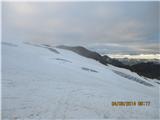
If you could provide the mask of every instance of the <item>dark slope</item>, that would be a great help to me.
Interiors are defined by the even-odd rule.
[[[148,62],[146,63],[141,63],[130,66],[131,70],[131,71],[135,72],[140,75],[145,76],[149,78],[154,79],[155,78],[160,80],[160,64],[157,64],[152,62]]]

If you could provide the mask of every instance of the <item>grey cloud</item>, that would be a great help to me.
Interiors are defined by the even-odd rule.
[[[16,40],[37,42],[54,44],[55,45],[59,44],[76,45],[93,46],[98,42],[100,47],[104,44],[108,44],[107,46],[109,49],[109,43],[114,50],[113,44],[117,44],[125,47],[116,46],[116,51],[124,51],[139,52],[157,53],[159,46],[155,45],[159,43],[158,17],[159,13],[158,9],[160,2],[22,2],[24,3],[18,2],[2,2],[2,23],[3,21],[2,29],[3,39],[6,40],[16,39]],[[151,46],[151,43],[156,44]],[[128,46],[127,48],[124,46]]]

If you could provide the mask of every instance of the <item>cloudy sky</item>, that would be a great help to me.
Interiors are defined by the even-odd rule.
[[[81,45],[85,46],[89,48],[95,49],[106,52],[113,53],[130,53],[134,54],[145,53],[158,53],[159,49],[159,35],[160,31],[158,29],[160,26],[158,23],[159,10],[160,2],[2,2],[2,41],[25,41],[39,43],[45,43],[53,45],[65,44],[66,45]]]

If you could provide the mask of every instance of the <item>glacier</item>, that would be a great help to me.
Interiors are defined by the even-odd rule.
[[[92,59],[86,58],[75,53],[74,52],[58,48],[48,49],[47,46],[41,45],[27,44],[19,42],[14,43],[10,42],[2,42],[2,78],[1,82],[2,86],[2,118],[5,119],[72,119],[159,119],[160,108],[159,99],[159,84],[156,83],[157,80],[148,79],[138,75],[137,74],[126,69],[120,68],[110,65],[106,66]],[[150,101],[150,106],[112,106],[113,101]],[[130,78],[138,79],[139,81],[143,81],[142,84]],[[147,83],[148,85],[143,84],[143,82]]]

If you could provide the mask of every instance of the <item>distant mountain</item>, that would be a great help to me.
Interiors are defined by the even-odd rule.
[[[133,65],[124,64],[124,62],[122,62],[116,59],[110,58],[109,56],[105,55],[103,56],[96,52],[91,51],[81,46],[77,46],[73,47],[61,45],[62,46],[57,46],[58,48],[70,50],[82,56],[96,60],[105,65],[109,64],[113,65],[117,67],[125,68],[137,73],[138,74],[142,76],[147,77],[152,79],[156,78],[154,79],[159,79],[160,81],[160,64],[151,62],[143,63],[144,62],[140,63],[136,64],[136,63]]]
[[[130,69],[130,70],[135,72],[139,74],[140,75],[145,76],[149,78],[153,78],[151,79],[156,78],[160,80],[160,64],[157,64],[152,62],[148,62],[146,63],[139,63],[131,66]]]

